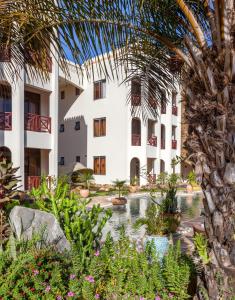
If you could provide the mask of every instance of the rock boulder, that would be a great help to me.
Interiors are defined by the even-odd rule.
[[[63,252],[66,250],[70,250],[70,244],[66,238],[58,222],[55,217],[51,214],[46,212],[34,209],[24,207],[20,206],[15,206],[12,210],[9,217],[12,230],[16,235],[18,239],[24,239],[26,240],[31,239],[33,234],[41,233],[42,231],[44,242],[48,245],[54,245],[55,249],[59,252]]]

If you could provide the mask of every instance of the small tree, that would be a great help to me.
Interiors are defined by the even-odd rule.
[[[115,186],[118,190],[118,195],[120,196],[118,196],[120,199],[123,191],[123,188],[126,182],[126,180],[119,180],[117,179],[114,181],[113,182]]]

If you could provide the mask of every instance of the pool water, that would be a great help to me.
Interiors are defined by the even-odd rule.
[[[145,230],[143,226],[139,229],[134,229],[133,226],[137,219],[145,216],[145,212],[147,208],[151,201],[150,197],[147,195],[141,195],[133,197],[128,197],[127,205],[121,206],[112,206],[113,214],[111,218],[107,223],[103,231],[103,239],[106,235],[110,231],[114,239],[117,239],[119,235],[119,229],[124,225],[126,230],[126,234],[133,239],[142,239],[145,234]],[[189,195],[185,194],[181,194],[177,195],[178,203],[178,207],[182,214],[182,222],[198,218],[201,214],[202,208],[202,193],[195,193]],[[159,197],[160,200],[160,194]]]

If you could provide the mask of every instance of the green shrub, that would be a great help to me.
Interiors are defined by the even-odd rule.
[[[85,271],[81,269],[80,255],[76,250],[68,253],[58,254],[51,248],[38,247],[39,239],[27,242],[20,242],[16,247],[15,259],[13,259],[10,248],[0,256],[0,298],[4,300],[39,299],[46,300],[54,299],[59,300],[65,299],[92,300],[99,299],[103,300],[110,299],[122,299],[137,300],[141,299],[150,300],[160,299],[165,300],[171,299],[176,300],[182,300],[190,298],[187,293],[190,276],[193,271],[193,266],[189,258],[180,253],[180,245],[170,248],[162,263],[159,263],[153,244],[149,243],[144,251],[141,243],[131,243],[122,230],[119,240],[115,242],[109,235],[99,251],[94,251],[90,256],[90,262]]]
[[[85,268],[89,261],[90,254],[93,253],[94,249],[97,249],[102,236],[102,231],[109,218],[111,217],[112,213],[110,209],[104,209],[99,206],[101,205],[93,205],[91,209],[86,208],[92,199],[81,199],[73,193],[70,193],[69,188],[69,184],[64,181],[59,181],[54,190],[50,190],[45,182],[37,189],[33,189],[31,194],[35,199],[37,207],[40,209],[54,214],[64,232],[66,237],[79,254],[79,258],[84,268]]]

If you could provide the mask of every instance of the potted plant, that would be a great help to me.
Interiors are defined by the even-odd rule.
[[[195,184],[196,180],[196,176],[194,172],[192,171],[190,171],[187,177],[187,181],[188,183],[186,188],[187,192],[188,193],[192,193],[193,191],[193,185]]]
[[[139,218],[135,223],[133,227],[137,229],[144,225],[145,225],[146,233],[146,239],[145,237],[146,242],[153,242],[156,248],[156,250],[160,259],[162,259],[166,252],[167,252],[169,245],[169,240],[166,234],[165,233],[165,229],[166,227],[164,217],[162,213],[159,205],[155,203],[151,203],[147,208],[146,213],[144,218]]]
[[[115,205],[125,205],[127,203],[127,199],[126,198],[122,196],[123,188],[126,182],[126,180],[118,180],[118,179],[113,182],[116,188],[117,190],[118,188],[118,197],[113,198],[112,200],[112,204]]]
[[[165,183],[164,187],[160,187],[163,198],[160,204],[154,200],[155,198],[152,193],[151,195],[152,199],[155,203],[159,205],[161,213],[163,215],[165,227],[164,233],[165,232],[166,234],[171,233],[175,233],[180,223],[181,219],[181,214],[178,208],[178,200],[176,195],[177,191],[177,183],[180,177],[176,174],[171,174],[165,177]]]
[[[79,176],[79,182],[81,182],[83,188],[81,189],[80,190],[80,194],[83,198],[87,198],[89,196],[90,190],[90,185],[91,181],[95,180],[94,179],[93,174],[90,172],[85,172],[80,175]]]
[[[131,193],[135,193],[137,190],[139,184],[139,180],[137,176],[133,176],[135,177],[131,178],[129,190]]]

